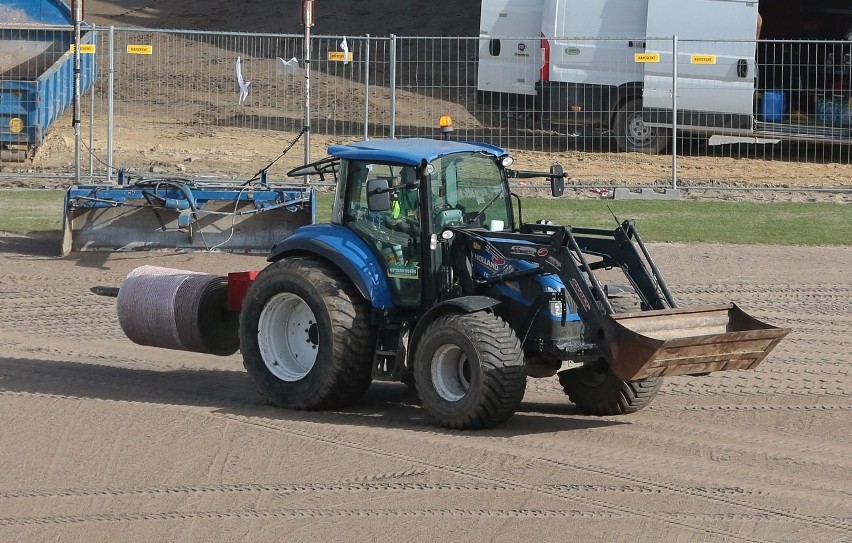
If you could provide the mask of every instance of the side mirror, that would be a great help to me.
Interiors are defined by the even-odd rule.
[[[378,178],[367,181],[368,210],[372,212],[381,212],[388,211],[391,207],[389,182],[387,178]]]
[[[564,182],[565,174],[563,168],[560,164],[553,164],[550,169],[551,193],[553,197],[561,197],[564,193]]]

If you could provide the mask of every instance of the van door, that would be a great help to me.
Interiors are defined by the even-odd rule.
[[[540,42],[542,10],[543,0],[482,0],[481,9],[478,78],[478,90],[483,91],[529,95],[535,95],[542,62],[542,55]]]
[[[654,126],[670,126],[672,101],[672,35],[678,37],[678,102],[679,120],[684,126],[723,127],[734,129],[752,129],[756,76],[755,48],[758,2],[753,0],[648,0],[648,9],[646,35],[650,38],[646,44],[645,67],[643,102],[647,124]]]
[[[545,0],[541,24],[543,37],[549,41],[548,64],[545,71],[550,81],[573,84],[617,87],[642,80],[642,66],[633,63],[634,52],[643,52],[646,15],[646,3],[639,0],[615,0],[582,2],[561,0]]]

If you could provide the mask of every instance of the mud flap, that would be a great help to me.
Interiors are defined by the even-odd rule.
[[[267,253],[273,245],[292,234],[295,229],[314,222],[315,192],[307,187],[234,186],[216,185],[168,185],[161,186],[107,185],[73,186],[66,192],[63,222],[63,256],[72,251],[120,251],[162,249],[191,249],[246,253]]]
[[[764,323],[752,317],[732,303],[718,306],[705,306],[687,309],[660,310],[637,313],[614,314],[607,317],[605,333],[609,335],[608,348],[612,370],[621,379],[634,380],[652,377],[705,374],[710,372],[739,369],[754,369],[790,331]]]

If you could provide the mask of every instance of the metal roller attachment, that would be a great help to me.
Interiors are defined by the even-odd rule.
[[[151,266],[143,266],[133,270],[126,278],[119,290],[117,300],[118,317],[122,329],[128,338],[137,344],[172,349],[226,356],[234,353],[239,349],[238,328],[238,314],[227,310],[227,278],[209,274]]]

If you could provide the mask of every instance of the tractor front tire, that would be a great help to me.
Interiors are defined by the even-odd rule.
[[[629,414],[646,407],[655,397],[663,383],[663,378],[659,377],[632,381],[621,380],[613,372],[607,360],[601,359],[590,365],[559,372],[558,377],[565,393],[582,413],[590,415],[603,416]],[[640,302],[636,294],[609,299],[616,313],[642,311]]]
[[[414,362],[414,371],[418,394],[422,403],[440,425],[454,429],[479,429],[497,426],[511,417],[520,405],[526,387],[526,369],[521,344],[511,327],[499,317],[487,311],[467,314],[451,314],[440,317],[430,324],[419,341]]]
[[[558,374],[560,383],[569,400],[574,403],[580,412],[584,414],[600,416],[621,415],[635,412],[647,406],[657,394],[663,382],[663,378],[650,378],[633,381],[625,381],[618,378],[613,372],[609,364],[604,358],[594,364],[561,372]]]
[[[376,331],[370,326],[370,305],[341,271],[327,262],[317,258],[299,256],[286,258],[271,264],[260,273],[247,292],[240,317],[240,343],[245,367],[260,393],[276,405],[296,409],[324,409],[341,407],[353,403],[367,390],[371,382],[371,370]]]

